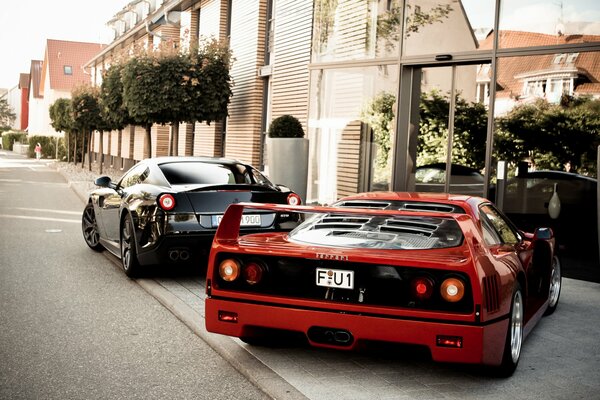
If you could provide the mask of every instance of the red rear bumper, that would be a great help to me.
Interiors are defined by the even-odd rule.
[[[273,306],[207,298],[205,304],[205,317],[207,331],[237,337],[247,337],[251,335],[254,328],[280,329],[305,333],[313,346],[346,349],[353,349],[362,341],[378,341],[427,346],[430,350],[434,361],[496,365],[501,363],[508,324],[508,319],[503,319],[491,324],[481,325],[471,325],[454,323],[450,321],[445,322],[403,319],[340,313]],[[351,342],[339,345],[315,341],[315,335],[307,333],[316,331],[314,327],[330,329],[334,332],[348,332],[351,336]],[[438,343],[439,337],[450,337],[461,338],[462,348],[441,347]],[[219,314],[224,314],[229,317],[236,316],[236,322],[219,320]]]

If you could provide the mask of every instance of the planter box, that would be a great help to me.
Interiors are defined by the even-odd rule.
[[[276,184],[280,184],[288,187],[300,196],[304,202],[306,197],[308,170],[308,162],[309,140],[305,138],[267,138],[267,155],[268,175],[271,181]]]

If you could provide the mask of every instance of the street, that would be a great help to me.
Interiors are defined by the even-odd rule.
[[[101,253],[92,252],[85,244],[81,235],[81,201],[69,187],[62,176],[42,162],[15,157],[10,152],[0,151],[0,327],[0,399],[149,399],[153,398],[256,399],[268,398],[135,282],[129,279]]]

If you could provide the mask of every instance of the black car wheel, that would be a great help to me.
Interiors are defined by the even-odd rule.
[[[139,264],[137,258],[135,235],[133,227],[133,221],[131,215],[128,214],[124,217],[121,230],[121,237],[120,241],[122,266],[126,275],[132,278],[136,277],[139,271]]]
[[[550,280],[550,284],[548,298],[548,307],[544,314],[545,315],[550,315],[555,311],[558,304],[559,299],[561,290],[562,282],[561,264],[559,258],[555,255],[552,262],[552,267]]]
[[[103,248],[99,241],[100,237],[96,218],[94,208],[91,202],[86,205],[84,209],[82,217],[82,231],[84,239],[87,245],[94,250],[99,251]]]
[[[498,375],[505,377],[511,376],[517,367],[520,357],[522,345],[524,337],[524,304],[521,286],[517,284],[513,293],[509,318],[509,323],[502,361],[498,371]]]

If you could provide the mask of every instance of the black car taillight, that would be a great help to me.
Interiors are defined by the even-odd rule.
[[[169,211],[173,209],[175,207],[176,203],[174,197],[170,194],[163,194],[159,196],[158,201],[159,206],[165,211]]]
[[[290,205],[294,206],[299,205],[301,204],[301,200],[300,196],[294,193],[292,193],[288,195],[287,199],[287,203]]]

